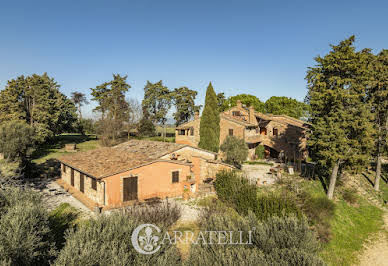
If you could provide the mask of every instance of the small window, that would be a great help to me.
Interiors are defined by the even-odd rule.
[[[178,183],[179,181],[179,171],[173,171],[172,174],[172,183]]]
[[[274,136],[278,136],[278,129],[277,128],[273,128],[273,134]]]
[[[66,165],[63,164],[62,167],[63,165],[63,173],[66,173]]]
[[[71,186],[75,187],[74,186],[74,169],[71,168]]]
[[[91,179],[91,188],[96,191],[97,191],[97,183],[96,179],[92,178]]]
[[[232,114],[234,116],[240,116],[240,111],[233,111]]]
[[[233,129],[229,129],[229,136],[233,136]]]
[[[194,128],[192,126],[190,129],[190,135],[193,136],[194,134]]]
[[[181,129],[183,130],[179,130],[178,134],[181,135],[185,135],[185,130]]]

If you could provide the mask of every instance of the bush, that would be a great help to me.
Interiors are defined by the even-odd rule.
[[[27,124],[23,121],[12,121],[2,124],[0,127],[0,153],[3,153],[4,157],[12,161],[24,161],[27,157],[31,155],[34,146],[35,140],[35,136],[34,129]]]
[[[136,217],[131,217],[121,213],[114,213],[108,216],[99,216],[96,220],[91,220],[86,224],[81,225],[77,230],[70,231],[66,237],[66,245],[61,251],[54,265],[173,265],[180,264],[180,256],[174,245],[162,245],[159,251],[151,255],[144,255],[137,252],[133,247],[131,240],[131,235],[133,231],[141,222],[135,221]],[[159,236],[161,238],[166,228],[160,228],[162,231]]]
[[[227,136],[227,137],[224,141],[220,147],[220,150],[225,153],[226,157],[226,162],[240,168],[242,163],[247,159],[248,153],[248,147],[244,140],[236,137],[234,136]]]
[[[256,207],[257,199],[257,187],[254,185],[249,183],[249,179],[239,176],[238,171],[228,171],[224,170],[217,173],[216,178],[214,185],[217,195],[220,200],[224,202],[229,203],[236,209],[238,213],[246,215],[249,210],[254,211]]]
[[[258,145],[255,149],[255,154],[258,159],[264,159],[265,157],[265,147],[262,145]]]
[[[301,212],[297,206],[295,200],[291,197],[287,195],[282,195],[271,194],[267,195],[262,195],[258,197],[257,202],[257,206],[254,211],[256,217],[260,220],[265,220],[273,216],[285,216],[296,215],[297,217],[301,217]]]
[[[355,204],[357,201],[357,191],[353,188],[347,188],[342,191],[342,196],[345,201],[351,204]]]
[[[138,133],[138,136],[145,137],[152,137],[156,135],[156,130],[155,126],[150,118],[147,117],[149,116],[145,116],[139,121],[137,129]]]
[[[211,231],[248,231],[257,228],[252,234],[252,245],[212,245],[200,244],[191,246],[190,256],[186,264],[195,265],[325,265],[316,254],[319,246],[312,231],[311,231],[305,218],[299,219],[295,217],[273,217],[260,224],[251,212],[246,218],[236,217],[234,218],[224,214],[214,213],[208,218],[207,223],[204,223],[202,230]]]
[[[318,234],[319,238],[322,242],[329,242],[331,235],[331,228],[330,221],[333,216],[335,212],[335,204],[330,200],[325,197],[312,197],[305,193],[299,196],[301,197],[303,207],[303,211],[306,215],[312,222]]]
[[[150,205],[136,205],[129,207],[125,208],[124,212],[130,217],[136,217],[136,219],[144,223],[149,223],[154,224],[161,225],[165,227],[169,227],[173,224],[177,222],[177,221],[181,216],[182,211],[179,205],[171,203],[167,201],[166,202]]]
[[[48,213],[41,207],[39,196],[32,192],[13,189],[14,190],[2,191],[0,199],[1,203],[0,230],[0,264],[21,265],[48,265],[55,259],[56,251],[49,222]]]

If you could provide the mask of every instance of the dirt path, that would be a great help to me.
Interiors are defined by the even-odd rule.
[[[383,266],[388,265],[388,234],[387,236],[388,228],[388,212],[386,211],[384,215],[384,227],[385,231],[380,232],[377,236],[374,241],[367,243],[363,252],[360,257],[360,264],[358,265],[365,266]]]

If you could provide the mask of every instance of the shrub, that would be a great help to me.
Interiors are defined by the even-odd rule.
[[[258,145],[255,149],[255,154],[258,159],[264,159],[265,157],[265,147],[262,145]]]
[[[191,246],[190,256],[186,263],[192,265],[324,265],[322,261],[316,256],[316,252],[319,246],[312,231],[311,231],[305,218],[299,219],[295,217],[273,217],[260,224],[251,212],[246,218],[237,217],[233,218],[225,214],[215,213],[208,218],[207,223],[204,223],[202,230],[211,231],[247,231],[256,228],[252,235],[252,245],[212,245],[200,244]]]
[[[0,234],[0,263],[15,265],[49,265],[53,260],[56,254],[54,242],[49,224],[49,220],[47,212],[41,207],[39,197],[33,192],[14,189],[4,192],[2,190],[0,199],[1,203]]]
[[[86,224],[81,225],[77,230],[71,230],[66,237],[66,245],[61,251],[55,263],[57,265],[175,265],[180,263],[180,256],[174,245],[162,245],[159,251],[151,255],[144,255],[137,252],[133,247],[131,240],[131,235],[133,231],[140,223],[136,221],[129,216],[121,213],[114,213],[108,216],[101,216],[94,220],[92,219]],[[162,231],[159,236],[161,238],[166,228],[160,228]]]
[[[2,124],[0,127],[0,153],[3,153],[4,157],[13,161],[16,160],[20,161],[24,161],[29,155],[31,155],[35,140],[35,136],[34,129],[27,124],[23,121],[13,121]]]
[[[259,220],[265,220],[273,216],[284,216],[295,215],[299,217],[301,216],[301,212],[297,206],[295,200],[291,197],[287,195],[282,195],[271,194],[267,195],[262,195],[258,197],[257,201],[257,205],[254,211],[255,214]]]
[[[182,211],[180,206],[176,204],[171,203],[167,201],[161,203],[149,205],[136,205],[129,207],[125,208],[124,212],[130,217],[136,217],[136,219],[142,222],[147,223],[155,224],[165,226],[163,227],[168,227],[177,222],[177,220],[181,217]]]
[[[243,214],[247,214],[249,210],[254,211],[256,207],[257,193],[257,187],[254,185],[249,183],[249,179],[239,176],[238,172],[234,171],[228,171],[224,170],[217,173],[216,178],[214,185],[217,195],[220,200],[231,204],[239,213]]]
[[[227,137],[224,141],[220,147],[220,150],[225,153],[226,157],[226,162],[231,164],[239,168],[240,168],[242,163],[247,159],[248,153],[248,147],[244,140],[236,137],[234,136],[227,136]]]
[[[355,204],[357,201],[357,191],[353,188],[347,188],[342,191],[342,196],[345,201],[351,204]]]
[[[303,207],[302,210],[306,215],[313,223],[318,234],[320,240],[324,242],[329,242],[331,235],[331,228],[330,221],[333,216],[335,212],[335,204],[330,200],[325,197],[312,197],[305,193],[300,195],[302,202]]]

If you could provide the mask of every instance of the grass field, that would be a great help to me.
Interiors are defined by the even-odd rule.
[[[320,255],[328,265],[354,265],[357,261],[357,255],[362,249],[363,245],[367,239],[382,229],[383,223],[383,210],[369,202],[360,196],[356,204],[352,205],[341,199],[335,200],[335,211],[329,222],[330,224],[331,238],[328,243],[323,244]],[[319,181],[306,181],[302,183],[302,189],[313,197],[317,198],[326,196],[324,189]],[[337,187],[336,193],[338,195],[340,188]],[[383,180],[383,187],[388,186]]]
[[[88,136],[84,136],[80,134],[63,134],[58,136],[52,141],[41,146],[32,154],[32,161],[39,164],[44,162],[50,159],[54,159],[66,154],[71,154],[63,150],[65,144],[73,143],[77,143],[77,149],[80,151],[85,151],[94,149],[100,146],[95,136],[90,135]]]

